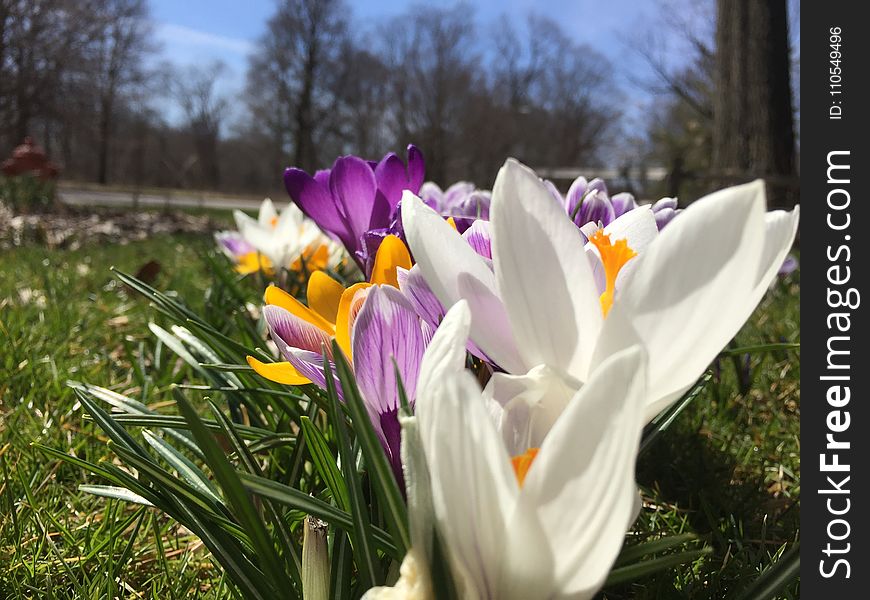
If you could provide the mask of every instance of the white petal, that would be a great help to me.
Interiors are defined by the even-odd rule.
[[[650,382],[646,417],[651,418],[681,392],[689,388],[744,323],[748,315],[747,306],[752,300],[764,239],[764,186],[761,181],[718,191],[692,204],[659,235],[656,242],[650,245],[628,285],[623,287],[604,326],[596,353],[595,363],[630,343],[620,336],[621,322],[610,318],[616,314],[630,321],[640,337],[649,355]]]
[[[496,431],[488,420],[477,383],[462,365],[456,370],[456,355],[464,355],[466,342],[460,336],[468,326],[468,309],[459,304],[459,312],[451,310],[433,338],[422,363],[416,406],[420,435],[431,477],[432,497],[438,529],[447,549],[454,571],[467,588],[467,597],[490,597],[495,587],[508,521],[517,493],[517,486],[506,452]]]
[[[768,212],[765,216],[765,237],[764,248],[759,267],[754,294],[757,298],[754,302],[750,302],[751,306],[750,313],[761,299],[781,266],[793,244],[799,223],[800,207],[796,206],[794,210],[788,212],[779,210]]]
[[[493,299],[498,299],[495,283],[495,277],[484,259],[438,214],[410,192],[405,190],[401,204],[403,225],[410,248],[425,280],[445,308],[449,308],[464,296],[460,288],[460,275],[466,282],[466,291],[471,290],[486,298],[485,306],[489,308]],[[509,331],[499,331],[497,340],[493,340],[493,332],[486,327],[490,322],[488,315],[479,312],[484,305],[472,299],[471,306],[473,316],[471,336],[475,343],[493,360],[506,369],[523,369],[514,359],[516,345],[513,341]]]
[[[552,199],[551,194],[534,172],[510,158],[499,172],[494,186],[491,213],[493,261],[500,294],[505,304],[519,351],[528,367],[546,363],[581,378],[585,376],[602,322],[599,294],[583,249],[583,240],[578,229]]]
[[[261,226],[271,228],[274,219],[278,218],[278,214],[270,198],[266,198],[261,204],[258,215],[258,221]]]
[[[490,406],[491,415],[499,417],[494,423],[501,434],[509,455],[522,455],[529,447],[539,447],[581,385],[578,381],[545,365],[540,365],[524,375],[510,375],[503,373],[494,373],[484,391],[484,397],[487,402],[491,401],[501,407]]]
[[[514,520],[537,523],[544,533],[549,545],[547,553],[554,562],[553,584],[561,597],[591,598],[601,586],[622,546],[625,532],[637,516],[638,494],[634,475],[636,455],[643,425],[642,412],[646,370],[642,347],[636,346],[613,356],[592,373],[589,381],[573,399],[544,442],[525,479]],[[524,561],[522,550],[529,542],[518,527],[516,536],[512,536],[510,555]],[[510,569],[520,569],[523,565],[511,564]]]

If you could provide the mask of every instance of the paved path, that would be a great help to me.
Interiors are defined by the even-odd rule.
[[[209,196],[205,197],[194,192],[179,192],[169,195],[163,195],[152,193],[143,193],[138,195],[138,205],[144,207],[192,207],[216,209],[257,209],[260,205],[261,201],[243,198]],[[62,203],[77,206],[95,206],[128,207],[134,205],[134,196],[133,192],[115,191],[81,190],[70,188],[59,188],[57,193]]]

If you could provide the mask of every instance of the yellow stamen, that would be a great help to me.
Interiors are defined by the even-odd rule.
[[[307,298],[309,307],[325,319],[335,324],[341,298],[345,288],[331,277],[324,271],[319,270],[312,273],[308,283],[307,292]]]
[[[522,487],[527,474],[539,451],[539,448],[529,448],[523,454],[512,457],[511,461],[519,486]]]
[[[451,216],[446,219],[447,222],[453,229],[458,231],[456,223],[454,218]]]
[[[264,363],[251,356],[247,356],[246,360],[253,370],[263,377],[272,381],[288,385],[300,385],[310,383],[310,380],[303,376],[288,362]]]
[[[274,275],[274,270],[271,261],[265,256],[255,251],[241,255],[237,259],[237,264],[235,268],[237,272],[244,275],[257,272],[261,270],[269,276]]]
[[[338,344],[348,359],[352,359],[352,354],[350,333],[357,314],[361,308],[362,302],[358,300],[354,303],[354,299],[358,291],[371,287],[373,284],[365,282],[361,282],[351,286],[344,291],[341,297],[336,318],[335,331],[335,338]]]
[[[271,227],[274,228],[277,226],[279,220],[278,216],[273,216],[272,218],[271,216],[270,223]]]
[[[605,290],[600,297],[600,301],[603,313],[606,317],[613,304],[616,280],[621,269],[628,261],[638,254],[629,247],[625,239],[618,240],[613,244],[610,239],[610,235],[598,230],[588,239],[598,250],[604,270],[606,283]]]
[[[384,284],[398,287],[397,272],[397,267],[408,269],[412,267],[409,251],[401,239],[394,235],[387,235],[381,243],[376,254],[370,282],[374,284]]]
[[[334,334],[335,329],[334,325],[318,314],[301,303],[288,293],[274,285],[269,285],[266,290],[264,297],[266,304],[280,306],[301,319],[317,327],[326,332],[330,335]]]

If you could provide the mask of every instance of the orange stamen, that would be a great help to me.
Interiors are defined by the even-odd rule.
[[[625,239],[618,240],[614,243],[611,242],[610,235],[598,230],[588,239],[598,250],[605,273],[606,287],[600,298],[600,302],[605,318],[613,304],[616,280],[621,269],[628,261],[638,254],[629,247]]]
[[[519,486],[522,487],[527,474],[540,449],[538,448],[529,448],[523,454],[512,457],[511,461]]]

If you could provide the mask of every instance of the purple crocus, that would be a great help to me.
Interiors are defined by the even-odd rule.
[[[298,168],[287,168],[284,174],[285,186],[292,200],[323,230],[341,242],[364,272],[381,238],[397,227],[397,208],[403,191],[407,189],[416,194],[423,183],[425,169],[423,155],[415,145],[409,145],[407,149],[407,165],[394,153],[389,153],[376,163],[353,156],[343,156],[336,159],[331,169],[319,171],[313,176]],[[369,231],[382,234],[364,238]]]
[[[398,416],[400,404],[396,374],[397,367],[410,404],[413,409],[420,360],[433,331],[421,319],[412,303],[397,289],[387,285],[375,285],[359,291],[361,308],[351,314],[351,361],[358,386],[372,423],[398,481],[402,483],[400,448],[401,437]],[[329,334],[277,305],[266,305],[263,312],[271,337],[284,358],[302,375],[320,387],[326,389],[323,349],[331,364],[332,358]],[[337,390],[341,397],[341,389],[332,364],[332,370]]]
[[[445,217],[452,217],[460,233],[464,232],[476,219],[488,220],[491,201],[491,191],[478,189],[472,182],[460,181],[443,190],[433,182],[425,182],[420,189],[419,197],[428,205]]]
[[[678,204],[677,199],[665,197],[659,200],[652,205],[652,210],[655,217],[657,226],[660,231],[678,215],[683,209],[677,208]]]
[[[398,418],[398,412],[401,405],[396,372],[400,375],[410,406],[414,406],[420,362],[431,335],[424,335],[421,319],[411,304],[398,289],[388,286],[376,286],[369,294],[357,317],[352,336],[353,362],[357,383],[374,427],[398,480],[402,482],[402,471],[400,451],[401,433]]]

